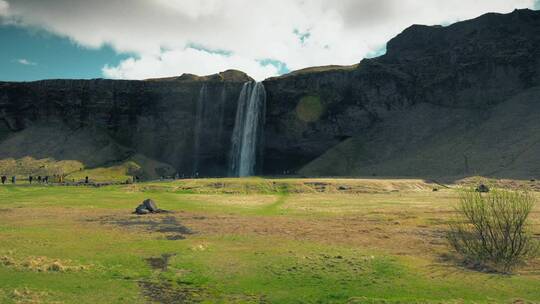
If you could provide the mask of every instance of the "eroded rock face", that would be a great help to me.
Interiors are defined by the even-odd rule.
[[[446,27],[413,25],[388,42],[386,55],[376,58],[363,60],[356,66],[311,68],[263,81],[267,94],[263,174],[292,173],[349,138],[367,134],[358,141],[375,144],[379,148],[363,161],[363,165],[401,153],[407,143],[415,142],[419,148],[425,138],[442,137],[441,130],[462,123],[465,116],[474,123],[489,116],[491,108],[519,93],[540,84],[540,11],[518,10],[507,15],[490,14]],[[25,148],[15,151],[2,147],[2,140],[30,127],[57,125],[78,132],[82,129],[103,139],[102,145],[109,155],[107,161],[113,161],[116,151],[119,159],[138,153],[171,165],[187,177],[197,171],[201,175],[226,175],[238,96],[243,83],[252,79],[237,70],[203,77],[186,74],[179,77],[134,81],[92,80],[50,80],[26,83],[0,83],[0,158],[25,156]],[[450,109],[453,116],[415,113],[424,108],[437,112]],[[391,134],[392,149],[385,149],[384,138],[380,134]],[[58,149],[39,149],[45,153],[55,150],[51,157],[63,158]],[[207,92],[203,108],[198,107],[201,91]],[[413,134],[408,134],[404,128],[410,125],[414,122]],[[414,120],[401,119],[409,115],[416,115]],[[379,134],[374,139],[368,134]],[[339,175],[342,169],[331,173]],[[60,140],[54,145],[63,145]]]
[[[246,74],[236,71],[228,71],[220,74],[203,77],[185,75],[181,77],[143,81],[101,80],[51,80],[23,83],[0,83],[0,140],[31,127],[36,128],[62,125],[61,127],[76,132],[81,129],[91,130],[92,134],[106,134],[118,148],[118,161],[129,155],[139,153],[151,158],[170,164],[187,177],[196,171],[201,175],[225,175],[227,171],[227,162],[230,138],[234,124],[238,94],[244,82],[252,80]],[[28,156],[29,151],[39,157],[49,156],[60,160],[65,154],[53,149],[45,149],[37,151],[31,147],[18,147],[0,147],[1,158]],[[199,158],[200,168],[194,168],[193,142],[196,137],[200,139]],[[58,141],[50,143],[55,147],[62,146],[67,135],[63,131]],[[196,112],[200,113],[201,127],[195,135]],[[199,94],[205,85],[206,96],[202,109]],[[106,163],[116,160],[112,155],[102,161]],[[42,155],[40,151],[46,152],[54,150],[53,155]],[[64,149],[78,149],[76,145]],[[94,161],[91,165],[100,165],[99,161]],[[32,142],[27,140],[26,143],[31,146]]]
[[[375,125],[389,112],[409,106],[414,100],[414,86],[411,76],[389,68],[374,61],[364,60],[358,67],[337,69],[309,74],[276,78],[265,81],[268,94],[265,161],[266,170],[276,170],[275,174],[281,171],[294,171],[338,143]],[[319,104],[321,109],[320,114],[307,121],[301,114],[306,98],[313,100],[312,104]]]

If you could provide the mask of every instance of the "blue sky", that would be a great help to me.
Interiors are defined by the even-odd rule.
[[[96,78],[139,79],[180,75],[186,73],[206,75],[232,68],[241,70],[258,80],[306,67],[334,64],[348,65],[357,63],[363,58],[384,55],[386,42],[411,24],[450,24],[457,21],[473,18],[488,12],[508,13],[517,8],[540,8],[540,0],[491,0],[461,1],[436,0],[411,2],[396,0],[350,0],[330,1],[290,0],[119,0],[97,1],[69,0],[0,0],[0,81],[25,81],[56,78]]]
[[[7,81],[22,81],[53,78],[103,78],[102,67],[107,64],[116,65],[122,60],[128,58],[128,54],[117,54],[111,47],[105,46],[98,49],[93,49],[79,46],[68,38],[64,38],[46,32],[42,30],[21,28],[13,26],[0,26],[0,72],[0,80]]]
[[[110,45],[105,45],[99,48],[91,48],[82,46],[68,38],[59,36],[38,28],[27,28],[10,25],[0,25],[0,75],[0,81],[30,81],[44,79],[66,78],[71,79],[88,79],[104,77],[102,69],[105,65],[116,66],[124,60],[137,55],[130,53],[118,53]],[[263,59],[258,62],[263,66],[271,65],[276,67],[279,74],[284,74],[290,71],[285,63],[274,59]],[[219,55],[230,56],[230,51],[209,49],[196,44],[190,44],[185,47]]]

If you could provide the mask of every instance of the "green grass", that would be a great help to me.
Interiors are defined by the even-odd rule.
[[[68,181],[75,181],[77,182],[84,181],[87,175],[92,182],[121,182],[132,181],[134,176],[137,172],[141,171],[141,167],[136,163],[132,161],[128,161],[121,164],[109,167],[101,168],[87,169],[71,173],[64,178]]]
[[[36,158],[30,157],[0,159],[0,175],[5,175],[9,177],[9,184],[11,181],[11,176],[16,176],[19,184],[27,182],[29,176],[33,176],[35,181],[37,181],[37,176],[49,176],[51,182],[58,182],[60,177],[63,176],[65,182],[83,182],[88,175],[90,182],[106,182],[123,183],[128,180],[132,181],[134,176],[137,176],[143,180],[150,179],[156,179],[162,176],[173,176],[175,171],[171,166],[146,157],[140,154],[136,154],[123,161],[112,162],[95,167],[88,167],[80,161],[72,160],[57,160],[53,158]]]
[[[68,173],[83,170],[84,166],[80,161],[66,160],[58,161],[54,159],[50,158],[37,159],[30,157],[23,157],[18,159],[10,158],[0,160],[0,171],[2,175],[10,176],[16,175],[19,180],[27,179],[30,174],[36,177],[39,175],[44,176],[62,175]]]
[[[12,185],[0,187],[0,303],[56,302],[65,303],[146,303],[150,300],[140,283],[169,287],[154,292],[156,303],[180,294],[205,303],[419,303],[511,303],[517,299],[540,302],[538,263],[526,266],[516,275],[487,274],[465,269],[451,261],[440,260],[447,247],[436,237],[458,196],[452,188],[435,192],[416,188],[418,181],[402,181],[400,192],[389,192],[390,181],[326,180],[330,184],[369,188],[375,192],[339,193],[327,186],[329,192],[318,193],[304,184],[313,180],[275,180],[254,178],[250,179],[219,179],[160,182],[98,188],[78,187]],[[115,220],[159,220],[173,216],[180,223],[196,231],[182,240],[169,241],[164,233],[135,226],[114,225]],[[81,265],[85,269],[62,272],[38,271],[24,264],[40,257],[55,260],[64,265]],[[154,198],[160,207],[176,213],[138,218],[129,214],[140,201],[148,197]],[[152,269],[144,259],[173,253],[166,270]],[[2,256],[17,261],[17,266],[2,264]],[[536,209],[532,221],[539,224],[539,215]]]

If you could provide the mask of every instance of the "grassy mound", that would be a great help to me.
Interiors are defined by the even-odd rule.
[[[92,182],[119,182],[132,181],[135,176],[136,176],[143,180],[156,179],[162,176],[172,176],[175,174],[175,170],[171,166],[148,158],[142,155],[137,154],[126,161],[115,165],[105,167],[91,168],[74,172],[66,176],[66,180],[76,182],[83,181],[87,175]]]
[[[92,181],[101,182],[123,182],[131,179],[136,175],[143,179],[155,179],[161,176],[172,176],[176,172],[170,165],[148,158],[140,154],[134,154],[131,150],[120,145],[107,135],[104,130],[92,129],[80,129],[74,130],[61,124],[56,125],[48,124],[36,124],[18,132],[9,134],[6,139],[0,142],[0,175],[15,176],[20,180],[25,179],[30,175],[35,176],[64,176],[67,181],[82,181],[87,175]]]
[[[37,159],[30,157],[24,157],[19,159],[9,158],[0,160],[0,174],[10,176],[17,176],[18,179],[26,179],[29,175],[38,176],[38,175],[45,176],[64,175],[76,171],[82,170],[85,166],[80,161],[68,160],[57,161],[51,158]]]

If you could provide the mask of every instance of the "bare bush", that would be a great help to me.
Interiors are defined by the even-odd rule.
[[[488,193],[481,193],[473,191],[465,191],[461,194],[459,203],[456,209],[457,213],[457,219],[451,223],[448,238],[451,247],[464,257],[467,262],[505,272],[509,272],[516,266],[528,258],[537,253],[537,246],[528,228],[528,217],[534,207],[535,199],[530,193],[518,191],[494,190]]]

